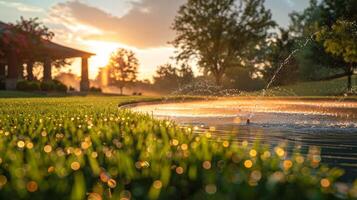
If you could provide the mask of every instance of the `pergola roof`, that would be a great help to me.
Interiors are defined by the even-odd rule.
[[[53,59],[71,58],[80,57],[88,57],[93,56],[96,54],[88,52],[64,46],[53,42],[47,41],[43,41],[43,46],[45,54],[46,54]]]
[[[40,60],[44,57],[48,57],[52,59],[62,59],[69,58],[84,57],[88,57],[96,55],[93,53],[88,52],[64,46],[50,41],[44,40],[43,39],[42,45],[43,43],[42,48],[40,52],[33,52]],[[0,33],[4,31],[9,28],[9,25],[0,21]]]
[[[9,25],[0,21],[0,32],[4,31]]]

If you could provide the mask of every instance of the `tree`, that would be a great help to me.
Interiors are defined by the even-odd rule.
[[[294,12],[290,15],[291,19],[291,23],[289,29],[294,40],[298,41],[302,41],[312,37],[315,39],[323,28],[331,30],[333,25],[339,20],[353,21],[357,20],[357,0],[324,0],[320,1],[316,0],[310,0],[310,6],[301,12]],[[305,80],[326,80],[346,76],[345,67],[348,65],[342,57],[334,55],[326,51],[326,48],[321,40],[311,40],[309,44],[297,54],[296,58],[298,63],[300,76]]]
[[[296,47],[296,43],[295,39],[291,36],[290,31],[279,27],[279,32],[275,34],[270,40],[270,41],[267,45],[264,50],[264,58],[266,59],[266,63],[263,68],[260,69],[266,82],[270,82],[274,77],[274,82],[271,83],[274,85],[285,85],[290,84],[298,80],[298,65],[296,59],[292,57],[282,69],[281,66],[285,59],[287,59]]]
[[[325,26],[317,35],[317,40],[322,42],[326,52],[330,53],[334,56],[342,58],[347,64],[346,66],[342,66],[348,79],[347,88],[350,93],[352,90],[352,76],[354,71],[357,67],[357,26],[355,22],[344,21],[339,19],[331,28]]]
[[[27,65],[27,76],[28,80],[33,80],[36,78],[33,74],[35,64],[36,59],[40,58],[45,53],[44,44],[47,42],[52,40],[55,34],[46,27],[45,25],[38,21],[38,18],[32,18],[26,19],[22,17],[14,24],[3,24],[5,30],[0,31],[0,56],[6,57],[10,50],[15,51],[19,59],[21,59],[21,64],[26,63]],[[53,65],[58,69],[71,64],[71,60],[67,59],[58,59],[53,62]]]
[[[43,46],[46,41],[51,41],[55,34],[47,27],[40,22],[38,18],[32,18],[26,19],[21,17],[19,21],[15,22],[17,23],[13,25],[15,31],[19,34],[24,36],[26,41],[26,46],[20,50],[19,54],[26,63],[27,67],[27,75],[29,80],[34,80],[33,69],[35,59],[42,56],[44,50]],[[63,59],[60,60],[56,61],[56,68],[60,68],[64,66],[69,65],[69,61]]]
[[[110,84],[114,84],[120,88],[121,94],[123,94],[123,89],[127,83],[129,83],[134,82],[137,78],[138,69],[139,65],[139,62],[134,52],[130,50],[119,48],[119,49],[112,53],[109,63],[107,67],[110,81]]]
[[[170,92],[177,90],[178,90],[184,86],[191,83],[194,79],[194,75],[192,70],[190,66],[186,64],[182,64],[179,68],[175,67],[171,64],[166,64],[159,66],[154,77],[154,87],[155,87],[161,91]]]
[[[166,91],[164,92],[172,91],[178,89],[179,85],[179,79],[178,70],[170,64],[159,65],[156,71],[156,73],[153,78],[154,78],[154,87],[160,90],[161,91]]]
[[[265,41],[268,34],[268,30],[276,24],[271,19],[271,12],[264,7],[264,0],[192,0],[188,0],[187,3],[180,7],[172,28],[176,31],[177,35],[175,39],[172,43],[178,50],[177,60],[182,60],[197,59],[200,67],[214,76],[217,85],[221,85],[227,68],[240,66],[244,66],[245,61],[251,58],[251,52],[257,49],[260,43]]]
[[[183,87],[183,86],[191,83],[194,79],[194,74],[191,67],[187,64],[181,64],[177,71],[178,71],[179,81],[179,87]]]

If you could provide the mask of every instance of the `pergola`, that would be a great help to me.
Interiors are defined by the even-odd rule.
[[[4,58],[0,60],[0,80],[1,78],[5,79],[6,89],[8,90],[12,90],[16,89],[17,81],[23,78],[23,67],[25,63],[26,65],[27,78],[32,81],[33,75],[32,69],[35,62],[43,62],[43,81],[52,81],[52,65],[53,61],[62,59],[75,58],[82,58],[81,67],[81,75],[80,90],[85,92],[89,90],[88,59],[95,54],[75,49],[68,47],[52,42],[44,40],[41,45],[41,49],[37,52],[31,52],[33,55],[31,59],[20,59],[15,50],[9,50]],[[0,30],[9,25],[0,22]]]

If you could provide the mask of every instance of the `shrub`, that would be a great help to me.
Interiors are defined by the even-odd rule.
[[[102,92],[101,88],[93,87],[91,87],[90,90],[90,92],[100,92],[98,93]]]
[[[41,89],[42,91],[51,92],[55,91],[60,92],[66,92],[68,88],[66,88],[68,87],[60,82],[61,81],[55,80],[51,80],[53,81],[42,82],[41,85]]]
[[[30,81],[22,80],[24,81],[19,81],[16,86],[17,90],[24,91],[38,91],[42,88],[40,88],[40,83],[36,81]]]
[[[0,90],[5,90],[6,88],[5,80],[0,80]]]
[[[50,91],[54,91],[55,90],[55,86],[53,82],[51,81],[47,82],[42,82],[41,85],[41,90],[44,91],[48,91],[46,92]]]
[[[70,86],[69,89],[69,91],[76,91],[76,89],[74,87]]]

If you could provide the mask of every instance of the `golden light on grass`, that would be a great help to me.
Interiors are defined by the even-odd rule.
[[[212,134],[208,132],[204,135],[208,138],[211,138],[212,136]]]
[[[100,175],[100,180],[105,183],[109,181],[110,177],[104,172],[101,172]]]
[[[322,187],[326,188],[330,187],[331,184],[329,180],[325,178],[323,179],[321,179],[320,183]]]
[[[295,159],[297,163],[302,164],[304,163],[304,159],[305,160],[303,156],[297,156]]]
[[[135,164],[135,166],[137,169],[146,168],[150,167],[150,163],[147,161],[137,161]]]
[[[206,185],[205,188],[206,193],[211,194],[215,194],[217,192],[217,188],[215,184],[208,184],[210,185]]]
[[[108,187],[113,188],[115,188],[117,185],[116,181],[113,179],[109,179],[107,183]]]
[[[160,180],[156,180],[155,182],[154,180],[153,187],[156,189],[161,189],[162,187],[162,182]]]
[[[186,151],[188,149],[188,145],[186,144],[182,144],[181,147],[182,150]]]
[[[46,131],[42,131],[41,134],[41,136],[46,137],[47,136],[47,132]]]
[[[222,143],[223,147],[228,148],[230,144],[228,141],[225,141]]]
[[[72,162],[71,165],[71,169],[75,171],[79,170],[80,168],[80,163],[75,161],[76,162]]]
[[[284,148],[283,150],[281,147],[277,147],[275,148],[275,152],[279,157],[283,157],[285,154]]]
[[[91,144],[89,144],[91,143],[86,141],[81,143],[81,148],[85,150],[89,148]]]
[[[244,166],[249,169],[250,168],[252,168],[253,164],[254,163],[250,160],[246,160],[244,163]]]
[[[247,147],[249,143],[248,144],[248,140],[247,142],[246,140],[242,142],[242,146],[245,147]]]
[[[27,183],[26,187],[29,192],[36,192],[38,189],[38,185],[35,181],[31,181]]]
[[[80,156],[82,154],[82,150],[80,148],[76,148],[74,149],[74,153],[76,156]]]
[[[253,180],[257,182],[258,181],[262,178],[262,173],[260,171],[256,170],[251,173],[251,177]]]
[[[285,160],[283,163],[283,166],[284,170],[288,170],[293,166],[293,162],[289,160]]]
[[[265,151],[261,156],[262,160],[266,160],[270,158],[271,157],[271,153],[269,151]]]
[[[47,171],[49,172],[47,173],[53,173],[55,171],[55,167],[54,166],[50,166]]]
[[[97,158],[98,157],[98,153],[96,152],[92,152],[91,155],[92,158]]]
[[[89,193],[88,196],[87,200],[102,200],[101,194],[100,196],[98,193]]]
[[[184,169],[181,167],[177,167],[175,171],[176,171],[176,173],[180,175],[184,173]]]
[[[180,142],[176,139],[173,139],[171,142],[171,143],[173,146],[177,146],[179,143]]]
[[[257,151],[253,149],[251,151],[250,149],[249,155],[252,157],[256,157],[257,155]]]
[[[21,140],[17,142],[17,146],[20,148],[24,148],[25,144],[25,142]]]
[[[48,145],[47,144],[44,148],[44,150],[46,153],[50,153],[52,150],[52,146]]]
[[[204,163],[203,161],[202,167],[207,170],[211,169],[211,162],[209,161],[205,161]]]
[[[34,147],[33,143],[32,142],[28,142],[26,145],[26,148],[31,149]]]
[[[125,190],[121,192],[120,195],[120,200],[130,200],[132,196],[130,191],[126,190]]]
[[[0,175],[0,188],[2,188],[5,184],[6,186],[7,180],[6,176],[2,175]]]

